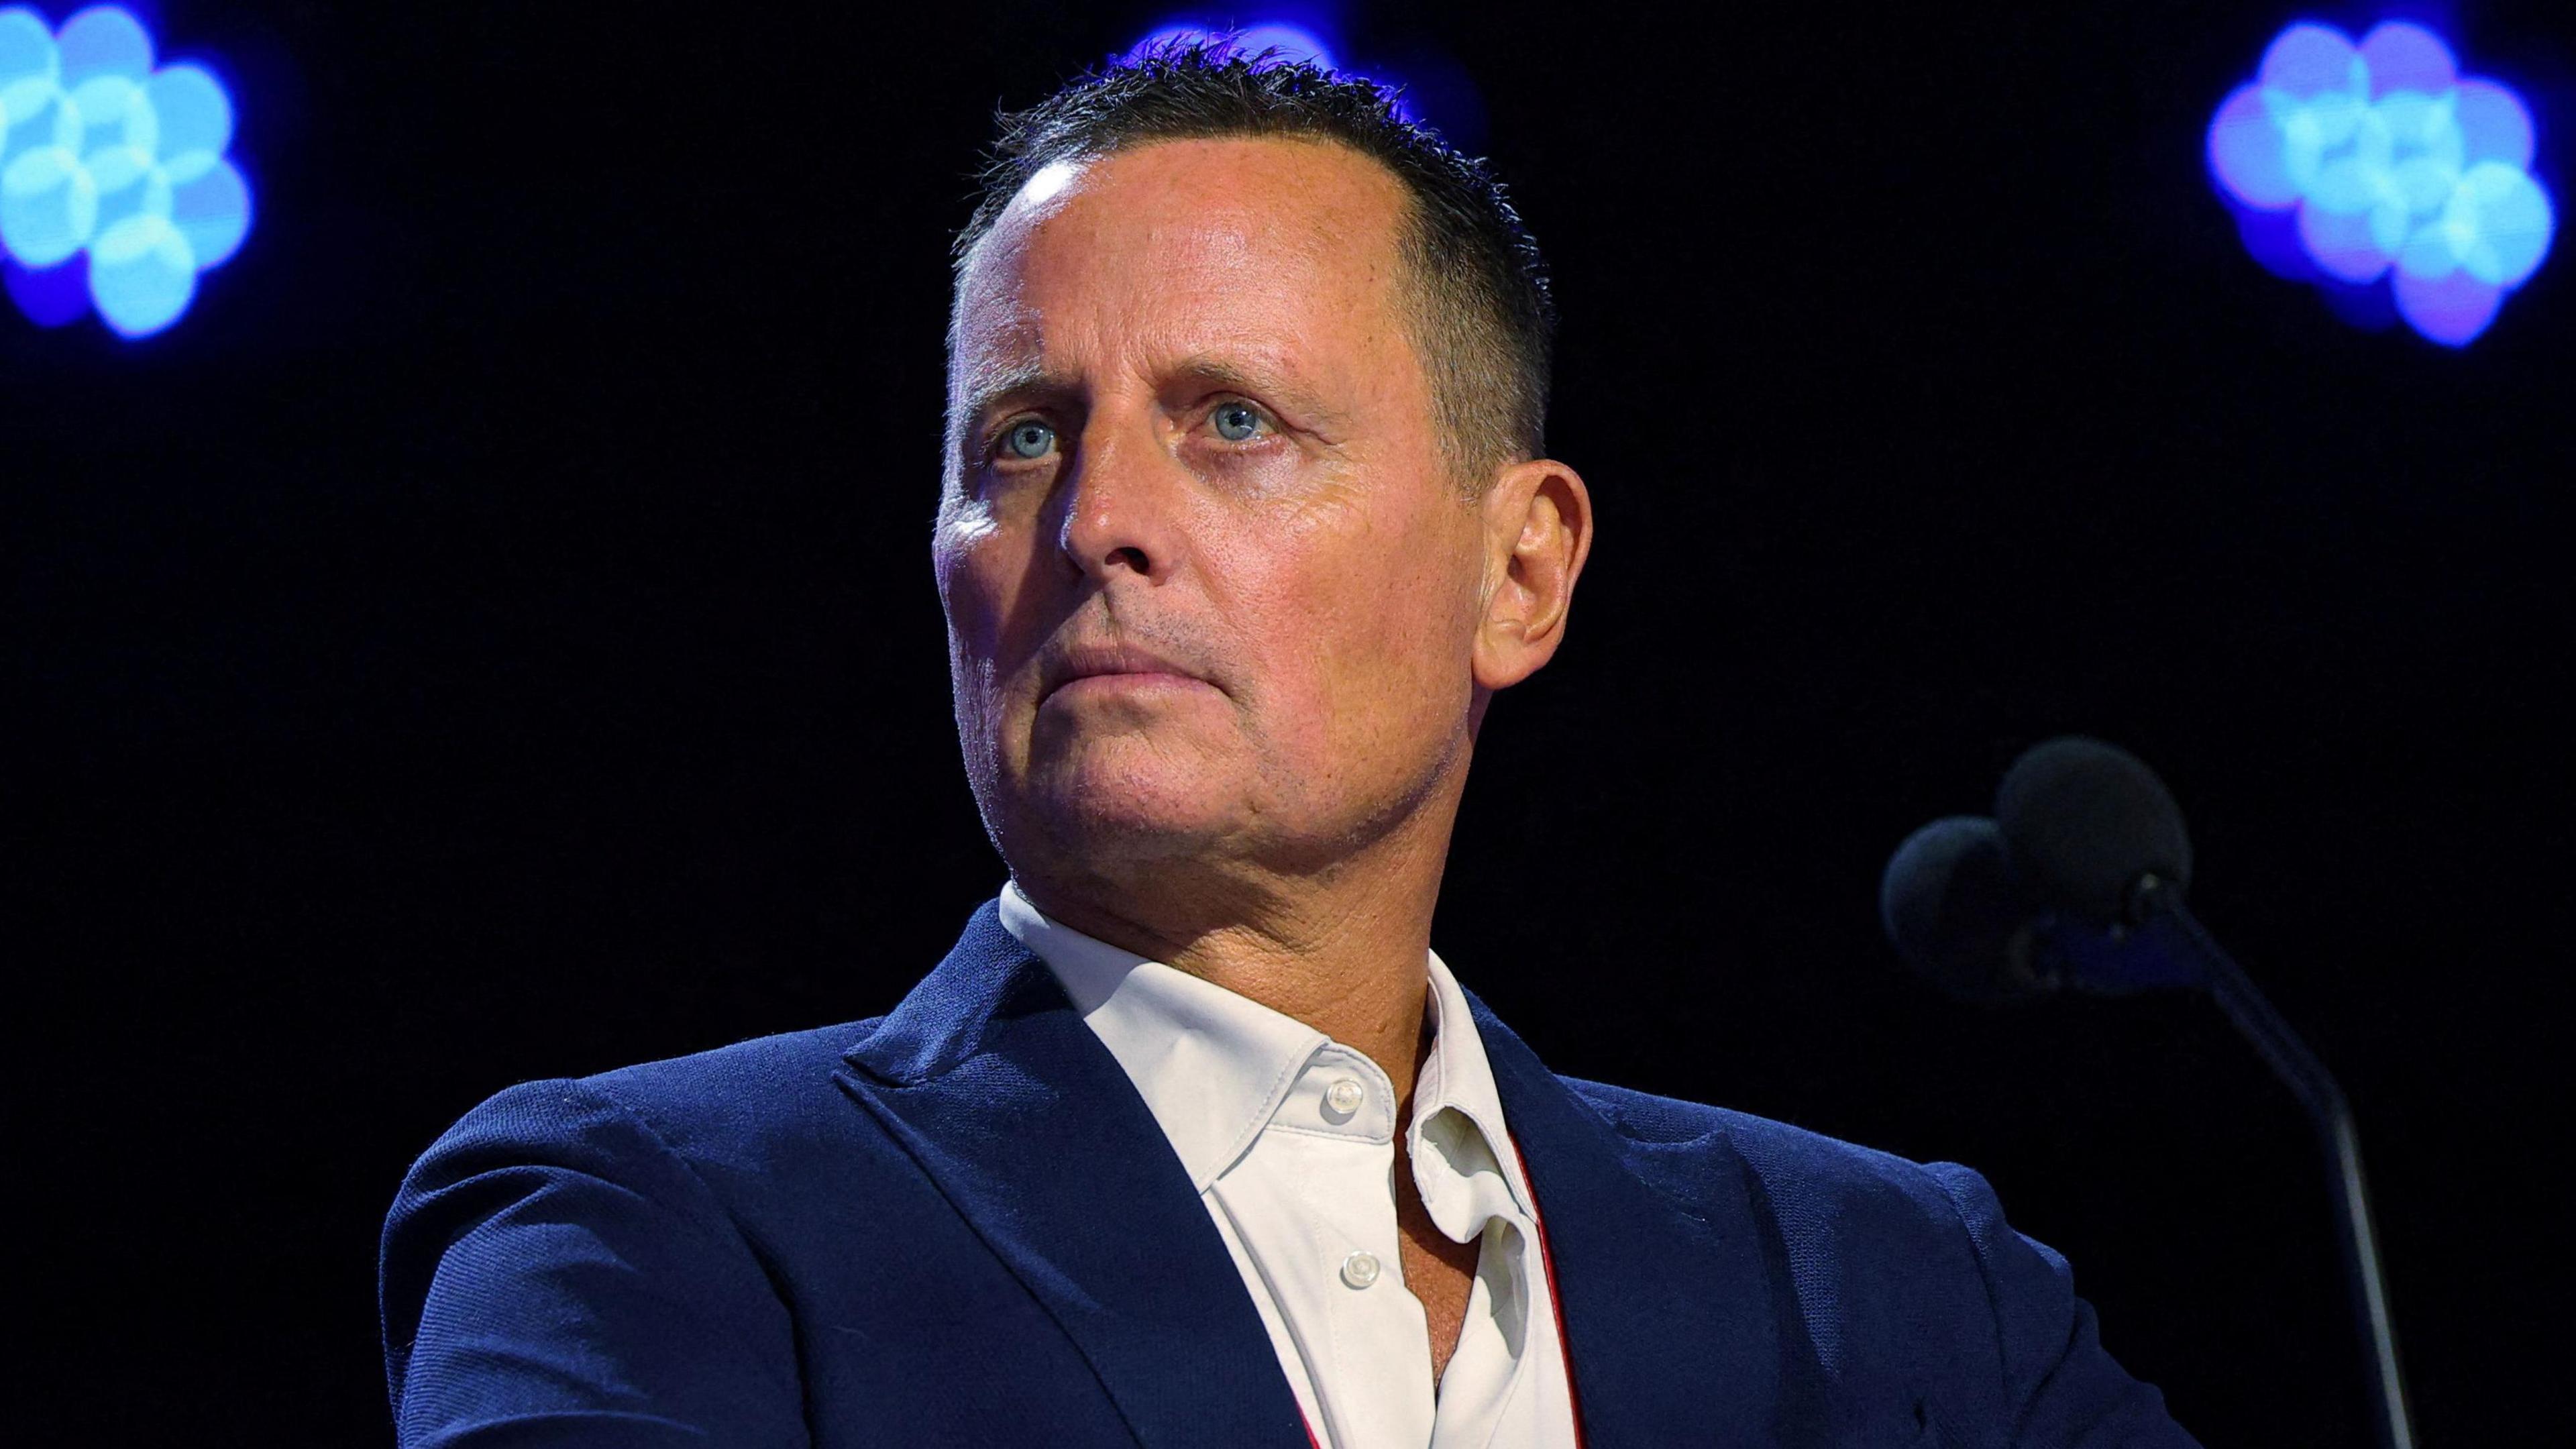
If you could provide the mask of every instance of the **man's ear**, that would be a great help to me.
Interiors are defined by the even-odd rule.
[[[1562,639],[1572,594],[1592,542],[1592,512],[1587,486],[1569,465],[1545,458],[1513,464],[1500,473],[1482,500],[1486,561],[1483,615],[1474,641],[1473,670],[1476,684],[1486,692],[1511,686],[1533,674],[1551,658]]]

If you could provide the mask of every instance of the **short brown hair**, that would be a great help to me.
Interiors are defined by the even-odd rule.
[[[1446,447],[1462,475],[1542,453],[1555,314],[1544,260],[1505,192],[1481,161],[1461,154],[1429,128],[1403,118],[1395,90],[1371,80],[1240,48],[1221,39],[1157,45],[1080,78],[1028,109],[1002,115],[973,216],[956,239],[958,269],[1029,178],[1049,165],[1170,140],[1255,137],[1337,142],[1381,164],[1404,186],[1412,205],[1398,247],[1412,276],[1416,330]]]

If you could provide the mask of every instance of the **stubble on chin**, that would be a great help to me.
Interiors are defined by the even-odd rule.
[[[1029,749],[1021,777],[1008,783],[999,840],[1015,872],[1041,871],[1051,878],[1119,885],[1143,885],[1178,868],[1206,869],[1251,849],[1270,809],[1243,740],[1155,739],[1155,728],[1118,731],[1089,738],[1057,727],[1025,735]],[[1178,722],[1164,721],[1158,728],[1186,735]]]

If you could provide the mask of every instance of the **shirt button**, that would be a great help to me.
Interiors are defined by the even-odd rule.
[[[1356,1113],[1364,1102],[1364,1090],[1358,1081],[1346,1077],[1334,1080],[1324,1092],[1325,1105],[1337,1115],[1347,1117]]]
[[[1380,1278],[1382,1266],[1377,1256],[1365,1250],[1358,1250],[1348,1255],[1342,1264],[1341,1275],[1346,1284],[1355,1289],[1366,1289]]]

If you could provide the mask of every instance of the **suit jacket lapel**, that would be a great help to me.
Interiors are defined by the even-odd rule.
[[[886,1127],[1076,1343],[1142,1445],[1305,1446],[1302,1418],[1259,1317],[1222,1240],[1150,1111],[1109,1052],[1076,1015],[1050,971],[1003,929],[990,902],[977,912],[950,956],[873,1033],[852,1048],[836,1080]]]
[[[1534,1192],[1549,1247],[1586,1449],[1719,1444],[1776,1445],[1779,1430],[1796,1420],[1797,1375],[1785,1376],[1779,1314],[1787,1287],[1773,1271],[1747,1176],[1723,1140],[1651,1147],[1628,1141],[1557,1077],[1480,1001],[1469,1001]],[[1717,1177],[1691,1196],[1708,1214],[1695,1217],[1639,1175],[1631,1153],[1682,1151]]]

